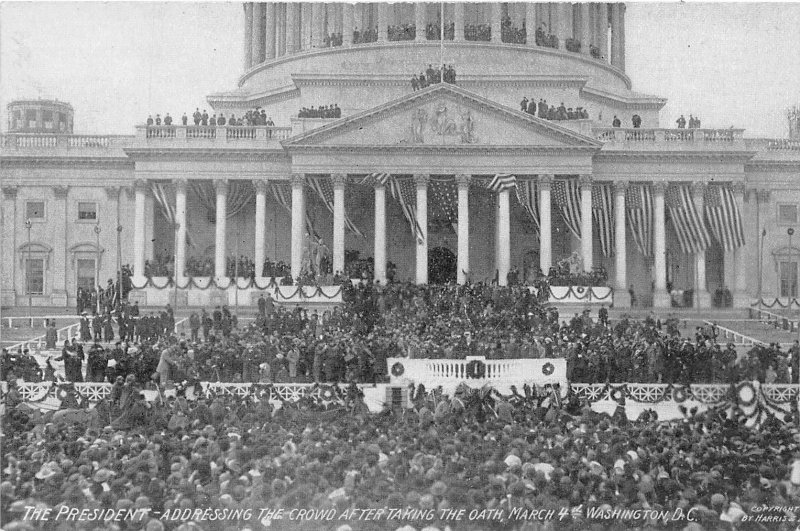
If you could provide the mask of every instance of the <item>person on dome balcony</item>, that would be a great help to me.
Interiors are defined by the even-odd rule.
[[[188,123],[188,118],[185,112],[184,112],[181,119],[182,123],[182,125],[186,126]]]
[[[619,128],[617,127],[621,127],[621,122],[617,116],[615,114],[612,121],[612,127]]]
[[[169,113],[166,113],[166,114],[163,121],[164,125],[168,126],[172,125],[173,120]]]
[[[676,121],[677,127],[680,129],[684,129],[686,126],[686,120],[685,118],[682,114]]]
[[[523,98],[520,104],[521,110],[523,112],[527,112],[528,110],[528,101],[527,97],[523,97]]]

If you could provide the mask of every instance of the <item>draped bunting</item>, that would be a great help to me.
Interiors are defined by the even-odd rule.
[[[419,244],[424,242],[423,233],[417,219],[416,206],[416,185],[412,179],[399,179],[393,175],[386,173],[372,173],[367,175],[361,180],[360,184],[367,186],[374,186],[378,184],[387,186],[392,196],[400,205],[406,219]]]
[[[556,205],[570,231],[578,238],[581,239],[581,208],[580,187],[577,179],[568,179],[566,180],[555,180],[553,183],[553,192]]]
[[[311,189],[315,191],[331,214],[334,214],[334,198],[333,187],[330,179],[324,177],[308,176],[307,181]],[[361,238],[367,238],[357,227],[345,211],[344,221],[346,229]]]
[[[614,220],[613,197],[612,185],[608,183],[595,183],[592,187],[592,214],[598,229],[599,239],[602,255],[609,258],[614,253]]]
[[[228,182],[228,189],[226,199],[226,219],[231,219],[243,210],[245,206],[253,200],[254,196],[254,190],[251,182],[247,181],[238,181],[234,180]],[[202,206],[205,207],[209,220],[216,220],[216,191],[213,184],[209,181],[201,181],[191,180],[190,183],[194,192],[198,197]]]
[[[740,212],[732,191],[730,185],[715,185],[706,187],[704,199],[704,210],[705,216],[714,238],[718,241],[725,251],[731,251],[746,244]]]
[[[176,226],[177,221],[176,204],[176,200],[174,188],[159,182],[151,181],[151,191],[162,215],[169,223],[172,227]],[[195,247],[190,235],[187,218],[186,237],[186,244],[190,246]]]
[[[653,257],[652,237],[653,221],[653,195],[651,186],[644,184],[631,184],[626,193],[626,202],[628,217],[630,224],[634,242],[644,257]]]
[[[697,210],[693,201],[691,191],[688,185],[675,184],[668,187],[665,200],[665,205],[678,240],[681,252],[685,254],[692,254],[706,249],[711,243],[709,234],[701,214]]]
[[[277,203],[287,211],[291,216],[292,209],[290,184],[286,183],[281,183],[270,180],[269,185],[270,190]],[[306,212],[306,227],[308,234],[312,235],[316,238],[319,238],[319,235],[315,229],[312,221]]]

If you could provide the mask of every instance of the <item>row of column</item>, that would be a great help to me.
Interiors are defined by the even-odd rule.
[[[654,307],[668,307],[671,303],[666,288],[666,239],[665,196],[667,182],[653,182],[654,294]],[[614,185],[615,280],[617,304],[624,306],[627,299],[626,194],[628,182],[618,180]],[[295,279],[301,272],[305,234],[306,205],[305,196],[305,175],[294,173],[291,177],[291,273]],[[469,248],[469,190],[471,179],[470,175],[457,175],[457,279],[460,284],[466,282],[470,271]],[[415,174],[417,219],[422,233],[416,244],[416,283],[426,284],[428,280],[428,210],[427,191],[429,176],[425,174]],[[500,284],[505,284],[511,261],[510,244],[510,193],[507,189],[497,193],[496,225],[497,231],[496,267]],[[540,227],[540,269],[546,273],[552,265],[552,230],[551,191],[554,175],[539,175],[538,180]],[[334,195],[333,238],[333,271],[344,271],[345,233],[345,188],[348,177],[344,174],[333,174],[332,179]],[[386,283],[386,186],[377,184],[374,191],[374,279]],[[220,279],[226,275],[226,231],[228,182],[217,179],[214,183],[216,194],[215,276]],[[592,175],[580,175],[581,221],[581,253],[586,271],[593,268]],[[140,280],[144,271],[146,182],[139,180],[135,187],[134,273]],[[185,268],[186,222],[186,180],[175,180],[176,206],[175,216],[176,268],[181,277]],[[254,183],[256,195],[254,262],[260,264],[264,263],[267,181],[258,179]],[[745,249],[735,250],[736,291],[743,293],[746,288]],[[705,252],[697,253],[697,293],[705,292]],[[744,183],[736,183],[734,187],[734,196],[740,212],[744,209]],[[702,187],[697,187],[694,194],[697,208],[703,211]]]
[[[389,3],[365,4],[305,2],[301,3],[244,3],[245,26],[244,31],[244,68],[248,69],[267,60],[304,50],[324,47],[327,35],[342,33],[342,46],[353,45],[353,29],[368,30],[370,20],[376,19],[378,42],[388,42]],[[535,31],[540,28],[559,37],[559,48],[565,48],[567,39],[572,38],[580,41],[582,54],[590,55],[590,44],[598,48],[603,56],[613,64],[624,70],[624,23],[625,5],[618,3],[523,3],[527,44],[535,45]],[[415,41],[427,41],[426,30],[428,22],[426,2],[414,3]],[[491,42],[502,43],[503,3],[491,3]],[[454,41],[465,41],[465,3],[453,3]],[[520,10],[508,5],[506,12],[513,20],[519,19]],[[611,29],[610,53],[608,47],[609,25]],[[374,16],[365,16],[365,12],[372,9]]]

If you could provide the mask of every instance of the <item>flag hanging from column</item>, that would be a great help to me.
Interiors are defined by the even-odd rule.
[[[592,212],[595,223],[598,228],[598,232],[602,255],[609,258],[614,252],[614,213],[612,185],[609,183],[594,183],[592,186]]]
[[[519,179],[516,184],[516,192],[517,198],[520,204],[530,217],[534,225],[536,234],[540,232],[539,195],[536,181],[532,179]]]
[[[285,183],[281,183],[270,180],[269,183],[269,187],[272,194],[277,203],[282,207],[291,215],[292,209],[291,194],[290,185]],[[319,235],[313,226],[313,222],[306,212],[306,229],[308,233],[318,239]]]
[[[653,256],[652,238],[653,220],[653,199],[652,186],[645,184],[631,184],[626,193],[626,203],[628,218],[630,224],[634,242],[642,255],[649,258]]]
[[[431,221],[444,222],[450,225],[457,232],[458,214],[458,198],[457,187],[455,181],[451,179],[435,179],[431,178],[429,182],[429,188],[432,200],[431,207]]]
[[[740,212],[730,185],[713,185],[707,187],[704,196],[704,205],[705,215],[714,238],[718,241],[725,251],[731,251],[746,244]]]
[[[514,175],[506,174],[497,174],[490,180],[486,186],[490,191],[497,193],[501,191],[510,189],[516,186],[516,178]]]
[[[578,238],[581,239],[581,209],[580,186],[577,179],[561,179],[553,181],[553,191],[555,203],[565,222],[570,231]]]
[[[419,244],[421,244],[425,241],[422,230],[418,222],[416,212],[416,184],[413,179],[404,178],[400,180],[393,175],[389,177],[389,190],[396,201],[398,201],[405,216]]]
[[[311,189],[315,191],[331,214],[334,215],[334,196],[333,187],[330,179],[325,177],[312,176],[308,176],[307,181]],[[358,237],[365,238],[365,236],[356,226],[345,211],[344,221],[345,228]]]
[[[709,234],[701,214],[697,210],[693,201],[690,186],[677,184],[668,186],[665,199],[665,205],[678,240],[681,252],[685,254],[693,254],[705,250],[711,243]]]

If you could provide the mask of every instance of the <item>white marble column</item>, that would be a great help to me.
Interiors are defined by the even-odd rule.
[[[614,306],[619,307],[626,308],[631,306],[630,294],[628,290],[627,277],[627,252],[626,229],[626,194],[628,187],[628,181],[616,181],[614,184],[615,204],[614,209],[615,231],[614,245],[615,261],[615,268],[616,276],[614,298]]]
[[[384,42],[388,41],[388,10],[389,4],[385,2],[381,2],[377,4],[377,24],[378,42]]]
[[[508,189],[500,191],[497,195],[498,206],[497,209],[497,220],[496,220],[498,232],[497,260],[498,280],[501,286],[507,285],[507,277],[510,267],[510,194]]]
[[[537,183],[539,195],[540,235],[540,268],[543,274],[547,275],[552,265],[552,231],[551,208],[551,189],[554,177],[553,175],[540,175]]]
[[[312,2],[301,2],[301,45],[303,50],[308,50],[312,48],[313,19],[312,12]],[[353,4],[345,4],[349,6]]]
[[[342,36],[343,46],[352,46],[353,42],[354,20],[354,5],[350,3],[346,3],[342,5]]]
[[[312,5],[312,48],[322,48],[324,45],[324,40],[325,36],[324,32],[325,20],[324,22],[325,11],[325,7],[324,3],[318,2],[314,2]]]
[[[184,277],[186,260],[187,218],[187,183],[186,179],[178,179],[174,180],[176,198],[175,213],[176,222],[175,253],[175,277],[182,285]]]
[[[620,68],[622,68],[623,59],[622,58],[623,51],[622,47],[621,4],[617,3],[612,3],[611,8],[611,64]]]
[[[259,277],[263,275],[263,266],[266,258],[265,247],[266,217],[266,203],[267,181],[263,179],[257,179],[253,183],[256,193],[255,216],[254,243],[254,259],[256,272],[254,276]]]
[[[228,182],[225,180],[215,180],[214,185],[216,192],[216,214],[215,237],[215,277],[218,281],[226,276],[226,232],[227,210],[227,200]]]
[[[496,43],[502,43],[502,32],[501,28],[502,16],[502,2],[493,2],[491,5],[491,42]]]
[[[706,266],[706,253],[704,249],[695,253],[695,275],[694,306],[697,308],[707,308],[711,307],[711,296],[707,289]],[[695,207],[699,216],[704,216],[704,195],[706,187],[705,183],[693,182],[691,187]]]
[[[560,48],[566,49],[566,40],[573,37],[573,19],[572,4],[568,2],[558,3],[559,13],[558,19],[559,21],[559,33],[558,35]]]
[[[290,265],[292,278],[296,280],[300,275],[302,267],[303,248],[305,241],[305,225],[306,209],[304,189],[305,183],[305,178],[304,174],[291,174],[291,252]]]
[[[137,179],[134,184],[135,197],[134,224],[134,240],[133,244],[134,268],[133,275],[135,284],[142,285],[145,279],[145,256],[146,252],[145,247],[145,209],[147,182],[142,179]]]
[[[421,230],[422,236],[422,243],[417,238],[416,253],[416,283],[423,285],[428,283],[428,206],[427,195],[429,175],[425,174],[416,174],[414,176],[416,187],[416,198],[417,220]]]
[[[334,201],[333,224],[333,273],[344,272],[345,262],[345,198],[346,174],[334,174],[331,176],[333,187]]]
[[[465,23],[465,4],[462,2],[456,2],[454,5],[454,41],[464,41],[465,39],[464,29]],[[447,26],[447,22],[445,19],[445,29]],[[442,39],[444,39],[444,35],[442,35]]]
[[[265,3],[265,29],[263,35],[265,50],[265,56],[267,60],[274,59],[276,56],[276,3],[272,2]]]
[[[456,175],[458,199],[457,238],[457,282],[460,284],[465,284],[469,278],[470,271],[469,224],[469,189],[471,177],[468,175]]]
[[[668,308],[672,305],[670,295],[666,289],[666,238],[665,229],[666,225],[665,212],[665,203],[664,198],[667,185],[666,181],[658,181],[653,183],[654,205],[653,233],[654,239],[654,281],[655,289],[653,295],[653,307]]]
[[[295,2],[286,3],[286,28],[285,32],[286,40],[286,54],[292,54],[300,50],[300,34],[298,30],[298,27],[300,19],[300,4]]]
[[[288,3],[282,2],[276,4],[276,56],[280,57],[286,54],[286,40],[287,28],[286,24],[287,4]]]
[[[581,53],[585,55],[590,55],[590,47],[592,43],[592,35],[593,33],[591,12],[592,10],[592,4],[585,2],[580,4],[580,31]]]
[[[423,2],[417,2],[414,4],[415,16],[415,25],[416,29],[415,40],[418,42],[423,42],[427,41],[427,37],[426,33],[427,25],[426,15],[427,3]]]
[[[593,264],[593,227],[592,204],[592,175],[580,175],[581,199],[581,250],[585,272],[592,272]]]
[[[252,66],[253,18],[254,4],[250,2],[243,3],[245,24],[244,25],[244,36],[243,67],[246,71]]]
[[[735,307],[749,307],[752,299],[748,292],[748,279],[747,256],[748,250],[750,247],[748,243],[736,249],[734,253],[735,267],[735,285],[733,290],[733,303]],[[742,222],[743,228],[747,228],[745,213],[744,196],[745,198],[745,183],[741,181],[733,182],[733,188],[734,198],[739,211],[740,218]],[[745,242],[748,241],[745,233]]]
[[[536,20],[536,3],[527,2],[524,4],[525,8],[525,15],[526,37],[526,44],[530,46],[535,44],[535,34],[537,25]]]
[[[608,8],[606,3],[600,3],[597,5],[596,26],[598,48],[600,49],[601,59],[607,62],[610,62],[610,56],[608,42]]]
[[[252,23],[251,27],[252,31],[251,36],[251,66],[257,65],[265,60],[265,6],[271,6],[271,3],[267,4],[261,2],[257,2],[252,5]]]
[[[384,285],[386,284],[386,221],[385,198],[385,186],[378,183],[375,187],[374,198],[375,196],[375,207],[374,212],[375,216],[374,223],[374,280]]]
[[[2,208],[0,208],[0,227],[0,245],[4,249],[17,249],[17,229],[19,221],[17,219],[17,206],[18,186],[2,186]],[[15,252],[2,252],[0,256],[0,269],[3,273],[0,277],[0,303],[4,306],[16,306],[16,295],[15,282],[17,271]],[[141,271],[137,269],[135,273]]]

